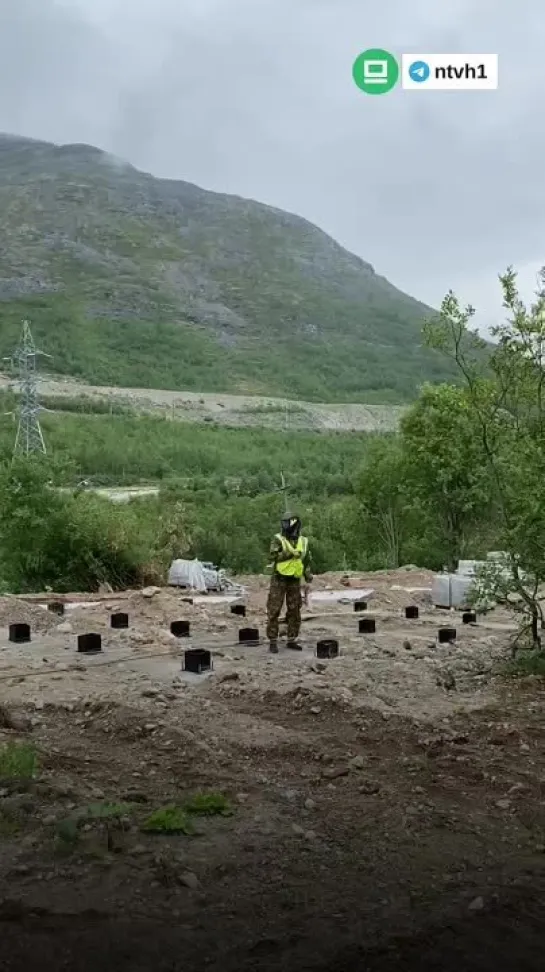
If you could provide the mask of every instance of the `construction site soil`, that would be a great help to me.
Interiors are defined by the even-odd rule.
[[[269,655],[264,637],[267,578],[240,578],[247,587],[245,619],[232,614],[229,603],[211,595],[187,603],[179,590],[153,589],[100,596],[66,595],[63,618],[46,609],[52,595],[0,598],[0,663],[1,743],[19,742],[38,751],[38,767],[33,779],[3,769],[0,781],[0,968],[9,972],[55,969],[175,972],[180,969],[344,972],[537,970],[543,968],[545,885],[545,771],[544,682],[538,678],[513,679],[504,675],[514,620],[499,609],[467,626],[458,613],[436,610],[431,604],[431,574],[406,569],[395,573],[317,577],[303,625],[303,650]],[[192,833],[148,832],[146,822],[155,811],[174,805],[182,808],[195,796]],[[212,650],[213,670],[200,675],[182,671],[183,651],[197,646]],[[77,652],[77,634],[101,634],[103,651],[90,655]],[[319,638],[337,638],[341,655],[330,661],[315,658]],[[9,624],[30,623],[30,643],[10,643]],[[258,627],[262,640],[258,645],[238,645],[240,626]],[[374,589],[365,612],[358,613],[349,598],[356,589]],[[439,645],[436,631],[444,624],[457,628],[456,641]],[[171,636],[169,622],[189,620],[190,639]],[[127,630],[111,629],[110,615],[117,610],[129,614]],[[367,615],[376,618],[375,634],[359,634],[359,620]],[[404,607],[418,605],[419,619],[406,620]],[[318,596],[336,588],[342,601]]]

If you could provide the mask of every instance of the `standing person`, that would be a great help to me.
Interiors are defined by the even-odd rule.
[[[295,514],[285,512],[281,522],[281,532],[275,536],[271,544],[270,552],[273,559],[273,571],[271,579],[267,605],[267,635],[270,653],[278,653],[279,616],[285,599],[286,604],[288,648],[295,650],[303,650],[297,640],[301,624],[301,605],[302,601],[301,582],[304,577],[305,584],[310,584],[312,580],[310,568],[310,556],[307,538],[301,535],[301,521]]]

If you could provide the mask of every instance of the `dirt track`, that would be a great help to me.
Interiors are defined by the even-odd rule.
[[[30,736],[42,755],[38,779],[24,787],[6,781],[0,797],[3,842],[0,877],[0,967],[16,972],[47,968],[141,970],[331,970],[535,970],[543,968],[542,925],[545,900],[545,760],[542,682],[534,680],[508,681],[498,674],[509,634],[509,618],[500,615],[459,631],[457,646],[436,647],[433,636],[445,617],[430,609],[428,595],[391,587],[426,587],[427,575],[403,573],[354,578],[354,583],[376,587],[377,635],[361,637],[352,605],[314,604],[304,630],[308,651],[269,658],[265,647],[236,647],[237,627],[254,622],[263,631],[264,582],[252,584],[246,621],[233,617],[225,604],[184,605],[176,593],[165,591],[146,599],[138,592],[67,612],[64,622],[35,605],[0,601],[0,623],[28,619],[35,633],[31,645],[5,648],[0,654],[0,699],[34,722]],[[234,810],[233,816],[197,818],[198,836],[149,836],[139,829],[146,816],[160,805],[182,802],[197,791],[226,795]],[[87,824],[73,845],[59,843],[59,827],[80,807],[114,801],[132,804],[123,827],[107,834],[99,820]],[[216,645],[213,675],[185,676],[180,671],[181,643],[168,634],[168,622],[181,616],[191,621],[191,645]],[[90,629],[104,633],[105,649],[101,656],[77,655],[74,635]],[[342,658],[318,663],[312,651],[318,637],[333,634],[339,638]],[[129,631],[109,631],[110,611],[127,604]],[[406,622],[402,607],[417,602],[421,619]],[[5,729],[4,738],[30,738]]]
[[[209,422],[230,427],[259,427],[283,430],[288,422],[291,429],[350,431],[390,431],[396,427],[404,410],[401,406],[350,404],[324,404],[289,401],[282,399],[154,389],[137,389],[87,385],[68,379],[63,380],[44,377],[39,383],[38,391],[41,396],[99,399],[126,405],[138,411],[165,414],[174,420],[190,422]],[[13,379],[0,375],[0,389],[13,386]]]

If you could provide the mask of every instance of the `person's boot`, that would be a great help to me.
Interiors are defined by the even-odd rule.
[[[269,652],[274,654],[278,654],[278,645],[276,641],[270,641],[269,646]]]
[[[288,640],[287,644],[287,648],[293,650],[298,651],[302,651],[303,647],[298,641],[294,640]]]

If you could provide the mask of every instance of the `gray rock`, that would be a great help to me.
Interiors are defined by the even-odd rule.
[[[299,795],[298,791],[294,789],[289,789],[291,790],[284,791],[282,795],[287,801],[292,803],[296,801]]]
[[[219,676],[219,682],[222,683],[238,681],[240,677],[239,672],[227,672]]]
[[[179,876],[179,883],[193,891],[197,891],[201,889],[201,884],[197,876],[194,872],[188,871],[183,871]]]
[[[322,661],[318,661],[314,660],[316,661],[311,662],[309,666],[309,670],[317,674],[323,674],[327,669],[327,664]]]
[[[365,760],[363,756],[358,754],[351,759],[349,763],[350,767],[354,769],[363,769],[365,765]]]
[[[30,719],[24,715],[11,712],[4,706],[0,706],[0,726],[13,730],[17,732],[26,733],[32,731],[32,724]]]
[[[322,773],[323,778],[331,780],[346,776],[349,774],[349,766],[338,766],[336,767],[330,767],[323,770]]]

